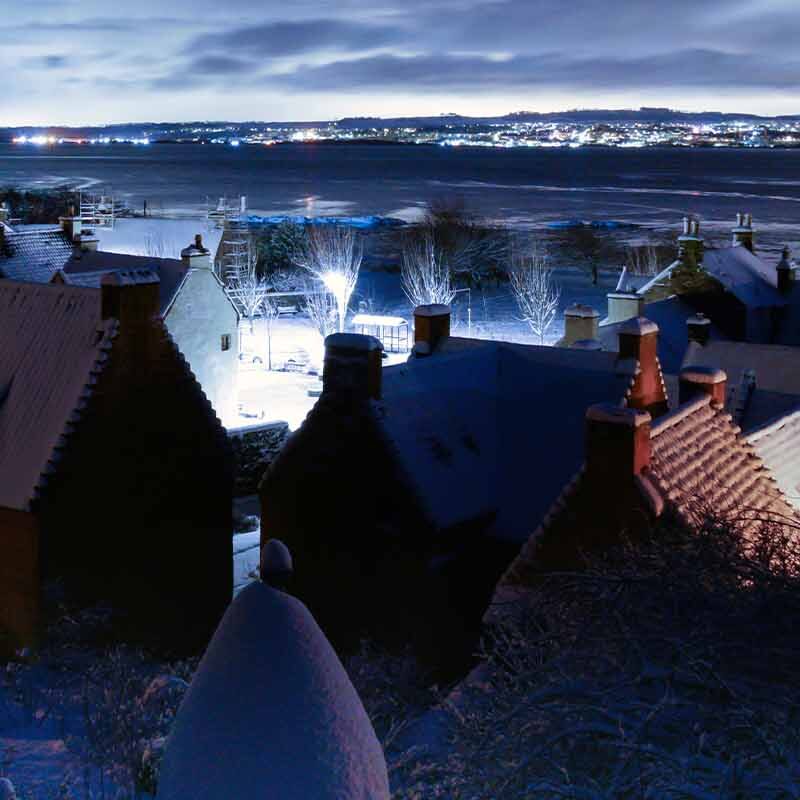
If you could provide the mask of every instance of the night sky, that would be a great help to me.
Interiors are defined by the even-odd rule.
[[[373,0],[140,0],[128,3],[105,0],[0,0],[0,126],[204,119],[310,120],[355,115],[392,116],[454,112],[477,115],[514,111],[658,105],[690,110],[744,111],[769,114],[800,112],[800,12],[797,0],[518,0],[471,2],[467,0]]]

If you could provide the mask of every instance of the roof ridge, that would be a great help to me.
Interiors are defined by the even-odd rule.
[[[713,402],[710,396],[704,394],[690,400],[673,410],[663,415],[652,422],[651,429],[651,440],[665,431],[689,417],[700,409],[710,405]],[[724,412],[722,407],[717,406],[716,410]]]

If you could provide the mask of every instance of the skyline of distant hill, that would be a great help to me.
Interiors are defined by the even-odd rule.
[[[457,114],[443,114],[434,116],[380,117],[347,117],[339,119],[307,121],[247,121],[207,120],[115,123],[103,126],[44,126],[24,125],[0,128],[0,141],[7,141],[16,135],[29,135],[44,132],[59,137],[84,137],[103,136],[123,138],[146,135],[176,136],[194,128],[226,128],[232,133],[254,127],[259,129],[269,127],[304,129],[334,125],[341,130],[354,130],[379,127],[391,129],[407,127],[424,128],[438,128],[455,125],[511,124],[517,122],[559,122],[581,124],[639,122],[668,124],[673,123],[694,124],[742,121],[759,124],[799,122],[800,115],[765,116],[753,114],[710,111],[690,112],[654,107],[643,107],[639,109],[579,109],[549,112],[518,111],[499,116],[468,116]]]

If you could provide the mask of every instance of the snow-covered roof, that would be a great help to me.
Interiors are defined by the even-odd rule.
[[[150,270],[156,273],[160,280],[159,303],[162,316],[166,314],[188,273],[189,267],[181,260],[99,251],[81,251],[76,249],[62,267],[62,276],[66,282],[72,285],[99,287],[103,274],[125,270]]]
[[[6,227],[0,240],[0,276],[11,280],[27,282],[48,282],[57,270],[61,268],[73,252],[73,244],[65,232],[59,226],[19,226],[13,229]]]
[[[783,492],[786,498],[796,509],[800,510],[800,407],[797,410],[750,434],[747,438],[772,473],[778,486]]]
[[[91,388],[107,357],[115,327],[114,321],[101,321],[101,299],[98,291],[60,285],[23,283],[0,280],[0,445],[0,506],[25,510],[53,460],[91,392]]]
[[[583,418],[587,406],[601,401],[622,402],[631,377],[616,370],[616,354],[451,338],[442,343],[434,355],[383,370],[382,413],[380,422],[429,517],[441,529],[482,516],[489,521],[491,534],[503,540],[524,542],[583,459]]]
[[[154,217],[146,218],[116,218],[113,228],[98,226],[93,228],[94,235],[99,239],[99,249],[106,252],[147,256],[156,256],[167,259],[179,259],[181,252],[188,244],[193,242],[196,234],[201,234],[205,248],[209,249],[213,260],[224,231],[214,223],[204,219],[165,219]]]
[[[774,265],[770,265],[754,254],[747,247],[738,246],[717,249],[707,248],[703,253],[703,268],[748,307],[763,307],[782,306],[786,304],[786,300],[777,289],[777,273]]]
[[[683,520],[689,524],[700,524],[702,514],[709,510],[723,518],[729,513],[738,522],[768,520],[800,520],[795,516],[747,440],[742,437],[726,411],[712,402],[708,394],[695,399],[653,422],[651,436],[652,451],[650,464],[645,473],[646,477]]]
[[[789,412],[800,404],[800,348],[794,347],[716,340],[711,340],[704,346],[692,341],[687,348],[683,361],[683,366],[707,366],[720,368],[725,371],[728,379],[728,409],[737,416],[737,421],[745,431],[749,431]],[[747,371],[752,371],[755,379],[754,389],[747,379]]]
[[[739,299],[745,305],[750,308],[784,306],[787,302],[777,289],[777,273],[775,267],[769,264],[743,246],[721,248],[705,248],[703,255],[702,268]],[[640,295],[644,295],[657,286],[667,286],[673,270],[682,264],[680,260],[676,260],[637,290]]]
[[[385,757],[361,702],[335,652],[303,603],[258,581],[243,589],[230,605],[211,640],[173,724],[160,771],[158,800],[219,800],[223,798],[277,800],[386,800],[390,797]]]

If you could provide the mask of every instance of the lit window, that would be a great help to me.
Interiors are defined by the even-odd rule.
[[[226,351],[230,349],[231,345],[231,334],[225,334],[221,336],[221,350]]]

